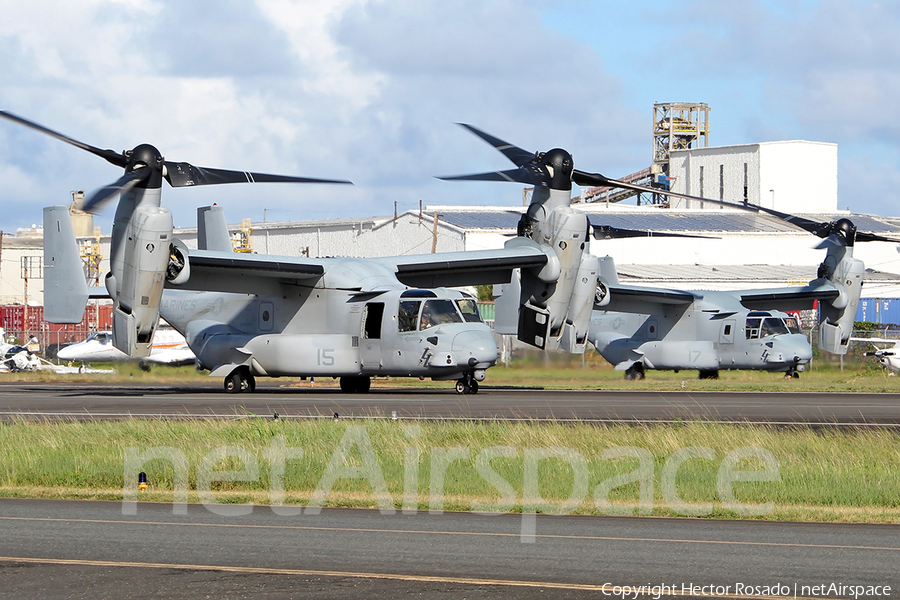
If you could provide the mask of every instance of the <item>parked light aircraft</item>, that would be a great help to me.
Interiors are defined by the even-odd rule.
[[[867,351],[864,356],[871,357],[875,357],[882,366],[892,372],[889,374],[893,375],[900,370],[900,349],[896,348],[900,340],[896,339],[876,338],[859,338],[853,337],[850,341],[869,343],[876,347],[876,351]],[[886,347],[878,348],[879,344],[884,344]]]
[[[612,259],[591,257],[586,243],[581,245],[569,264],[589,264],[600,273],[593,281],[580,272],[569,296],[578,309],[558,312],[556,307],[564,304],[564,297],[556,297],[556,305],[543,303],[526,275],[500,292],[495,325],[499,333],[516,333],[519,340],[540,348],[563,347],[574,352],[584,346],[560,343],[547,344],[547,321],[551,322],[549,336],[554,337],[554,322],[574,328],[580,342],[587,318],[588,338],[607,359],[632,378],[642,377],[644,369],[699,369],[701,378],[717,377],[719,368],[738,368],[783,371],[795,377],[812,354],[805,337],[792,331],[780,310],[803,310],[820,302],[819,348],[843,355],[847,350],[863,282],[864,264],[852,256],[855,241],[900,241],[860,231],[847,219],[821,223],[748,203],[735,204],[645,187],[574,169],[571,155],[563,149],[531,153],[469,126],[464,126],[506,155],[518,169],[443,179],[509,181],[535,185],[534,196],[541,194],[555,199],[554,209],[585,231],[592,227],[595,238],[632,237],[634,232],[622,235],[613,228],[591,224],[583,213],[577,213],[569,206],[571,184],[618,187],[651,193],[659,193],[765,213],[788,222],[825,239],[818,247],[828,249],[816,279],[803,286],[733,292],[694,292],[619,285]],[[520,223],[520,232],[531,232],[534,202]],[[588,293],[595,312],[585,314],[580,300]],[[635,315],[609,315],[609,311]],[[518,315],[517,324],[509,315]],[[543,233],[534,228],[533,236]]]
[[[132,358],[114,346],[111,331],[99,331],[90,335],[87,339],[60,349],[56,355],[59,360],[85,363],[98,362],[115,362],[132,360]],[[183,335],[173,329],[165,329],[159,328],[154,334],[149,356],[140,360],[141,368],[149,368],[149,364],[178,365],[193,364],[197,358],[189,347]]]
[[[160,314],[185,336],[200,365],[223,379],[227,392],[253,391],[256,376],[338,376],[344,391],[367,391],[373,375],[416,376],[455,381],[458,393],[475,393],[486,369],[496,363],[498,352],[489,328],[482,322],[473,299],[446,287],[509,282],[513,268],[543,287],[542,297],[553,301],[554,288],[562,270],[560,256],[570,233],[540,229],[540,210],[534,210],[535,229],[542,231],[540,242],[519,236],[499,250],[378,258],[305,258],[233,254],[221,208],[198,210],[198,250],[189,249],[173,235],[172,214],[159,204],[163,178],[173,186],[257,181],[316,182],[330,181],[203,168],[166,161],[155,147],[143,144],[121,154],[93,147],[11,114],[0,111],[1,116],[83,149],[125,169],[121,179],[89,195],[84,208],[95,211],[104,200],[119,195],[111,242],[111,268],[103,294],[113,299],[113,344],[131,357],[148,357]],[[88,297],[102,294],[86,287],[67,206],[44,209],[45,318],[56,323],[80,322]],[[582,345],[587,336],[594,271],[582,299],[583,326],[579,333]],[[566,305],[574,282],[569,278],[564,283]],[[586,230],[571,231],[578,243]]]

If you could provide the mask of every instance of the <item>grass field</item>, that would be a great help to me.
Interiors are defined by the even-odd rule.
[[[313,421],[289,421],[253,418],[230,421],[183,421],[141,420],[45,423],[24,422],[0,425],[0,495],[19,497],[83,498],[121,500],[126,487],[136,495],[137,472],[146,471],[151,487],[140,500],[171,502],[180,489],[188,501],[271,504],[273,488],[283,490],[286,504],[445,510],[572,512],[582,514],[622,514],[679,515],[786,520],[900,523],[900,436],[888,431],[783,429],[705,424],[640,427],[548,424]],[[747,471],[755,481],[736,481],[723,492],[721,477],[733,470]],[[169,459],[136,460],[138,454],[155,448]],[[236,476],[211,472],[248,470],[250,481],[233,481]],[[173,464],[184,461],[184,481],[178,481]],[[302,457],[289,453],[302,447]]]
[[[135,493],[136,471],[126,469],[126,457],[158,447],[187,466],[183,483],[170,462],[155,458],[135,467],[146,472],[151,485],[141,500],[171,502],[178,492],[190,501],[267,504],[273,502],[272,488],[282,486],[287,504],[450,510],[567,512],[598,514],[700,515],[725,518],[900,523],[900,432],[890,431],[784,429],[706,424],[633,427],[580,424],[281,421],[250,418],[221,422],[144,420],[81,422],[16,422],[0,425],[0,496],[122,500],[124,492]],[[527,359],[491,369],[484,386],[586,389],[900,392],[900,381],[871,362],[817,363],[799,379],[787,380],[780,374],[722,371],[719,380],[697,380],[697,372],[649,372],[646,381],[628,381],[594,355],[584,361]],[[190,368],[156,368],[149,373],[121,364],[116,375],[56,376],[36,373],[4,374],[2,381],[75,381],[94,385],[140,383],[178,384],[209,383],[209,377]],[[450,387],[450,383],[379,377],[374,387]],[[303,457],[284,461],[282,477],[270,459],[276,448],[303,449]],[[259,469],[251,481],[228,481],[232,477],[209,475],[211,470],[239,471],[255,464]],[[286,378],[273,381],[279,386],[336,387],[338,381],[320,378],[314,382]],[[722,485],[721,477],[732,470],[750,471],[749,478],[778,478]],[[217,457],[223,448],[240,448],[244,457]],[[734,451],[752,454],[737,461]]]

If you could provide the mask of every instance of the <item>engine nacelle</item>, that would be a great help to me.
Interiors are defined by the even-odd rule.
[[[116,292],[113,296],[114,304],[113,323],[113,340],[115,346],[130,356],[145,357],[149,355],[155,330],[159,320],[159,307],[165,281],[173,228],[172,214],[166,208],[152,206],[139,206],[134,211],[127,225],[124,247],[121,281],[117,281],[115,277],[109,282]]]
[[[840,294],[834,302],[821,302],[819,314],[819,345],[820,349],[837,354],[845,354],[848,350],[861,293],[865,271],[864,263],[852,257],[852,247],[846,247],[830,251],[823,266],[827,277],[840,290]],[[833,255],[842,251],[843,255],[836,262]]]
[[[584,256],[577,272],[577,277],[567,309],[567,315],[560,339],[560,348],[571,353],[584,353],[590,328],[595,295],[598,290],[598,280],[599,258],[592,256]]]
[[[169,248],[169,256],[166,271],[166,281],[174,285],[181,285],[187,282],[190,278],[190,272],[189,251],[186,245],[180,240],[176,238],[172,238]]]

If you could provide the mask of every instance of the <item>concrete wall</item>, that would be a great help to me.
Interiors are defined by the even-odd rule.
[[[784,141],[746,145],[673,151],[670,162],[671,187],[673,191],[729,202],[742,202],[745,198],[750,203],[785,212],[798,213],[831,213],[837,211],[837,144],[803,141]],[[700,208],[699,202],[671,199],[672,208]]]

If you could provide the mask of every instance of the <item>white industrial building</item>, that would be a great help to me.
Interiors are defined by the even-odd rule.
[[[825,251],[814,249],[821,240],[789,224],[765,215],[709,204],[679,202],[641,206],[601,202],[583,202],[574,197],[573,206],[588,213],[593,224],[699,236],[695,238],[649,237],[592,241],[592,254],[614,257],[623,283],[690,289],[740,289],[802,284],[814,278]],[[820,221],[849,217],[860,229],[900,238],[900,218],[853,214],[837,209],[837,145],[813,142],[791,141],[676,151],[671,154],[670,174],[672,190],[729,201],[748,202]],[[230,226],[238,244],[255,253],[294,256],[351,256],[366,257],[499,248],[514,234],[523,206],[468,207],[432,206],[394,216],[285,222],[259,222]],[[869,267],[864,298],[900,298],[900,244],[858,243],[854,254]],[[34,238],[6,236],[0,259],[0,296],[5,304],[25,301],[21,268],[23,257],[39,255],[40,249]],[[33,275],[28,285],[28,301],[42,303],[42,282]],[[196,228],[176,229],[175,234],[190,247],[196,247]],[[99,238],[100,254],[108,256],[108,234]],[[519,190],[510,185],[510,198],[521,198]],[[108,268],[104,260],[99,267],[102,273]],[[226,215],[236,221],[241,215]]]

